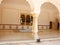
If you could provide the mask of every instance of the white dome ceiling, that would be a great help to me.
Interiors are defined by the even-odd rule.
[[[3,5],[1,6],[8,7],[15,8],[23,10],[31,10],[29,3],[25,0],[3,0],[1,4]]]

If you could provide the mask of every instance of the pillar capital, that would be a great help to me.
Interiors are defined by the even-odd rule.
[[[33,16],[34,17],[38,18],[39,14],[34,14],[36,13],[32,14]]]

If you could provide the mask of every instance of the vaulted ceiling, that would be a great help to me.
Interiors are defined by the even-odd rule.
[[[3,0],[1,4],[2,6],[6,7],[19,9],[24,10],[31,10],[29,3],[25,0]]]
[[[15,4],[24,5],[22,4],[27,5],[29,5],[26,3],[29,3],[25,0],[3,0],[3,3],[7,4],[5,3]]]
[[[30,7],[29,3],[25,0],[3,0],[2,3],[2,5],[6,6],[9,5],[7,6],[12,5],[12,8],[14,6],[15,7],[19,7],[20,8],[25,7],[22,9],[27,8],[25,9],[30,9]],[[41,5],[45,2],[50,2],[56,6],[59,11],[60,11],[60,0],[37,0],[37,2]],[[33,1],[35,0],[31,0],[31,2]]]

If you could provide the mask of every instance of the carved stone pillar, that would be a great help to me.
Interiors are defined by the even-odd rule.
[[[38,34],[38,15],[35,14],[33,17],[33,25],[32,29],[33,27],[32,31],[35,41],[36,39],[38,43],[38,39],[40,43],[40,40]]]

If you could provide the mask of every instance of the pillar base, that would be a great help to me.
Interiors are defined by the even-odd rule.
[[[40,39],[37,39],[37,42],[41,42]]]

